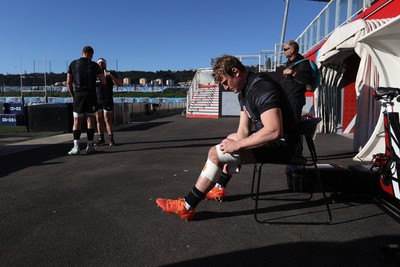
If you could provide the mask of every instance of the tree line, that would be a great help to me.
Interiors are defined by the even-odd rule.
[[[22,86],[37,86],[52,85],[66,81],[67,73],[46,73],[46,75],[43,73],[26,73],[22,75],[16,74],[0,74],[0,86],[21,86],[21,76],[22,78]],[[166,80],[172,80],[176,84],[183,82],[190,81],[194,78],[195,70],[173,71],[169,70],[167,71],[158,71],[154,72],[142,71],[117,71],[118,74],[121,79],[126,78],[130,78],[132,84],[139,84],[139,80],[142,78],[146,78],[148,82],[158,79],[162,79],[165,83]]]

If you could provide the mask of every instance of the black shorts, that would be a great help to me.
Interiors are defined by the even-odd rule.
[[[113,101],[99,101],[98,103],[97,110],[103,110],[107,112],[112,112],[114,109],[114,105]]]
[[[80,114],[84,114],[86,113],[91,114],[96,112],[97,110],[97,96],[95,92],[88,92],[84,91],[86,92],[76,92],[73,99],[73,112]]]
[[[275,163],[273,162],[279,163],[283,162],[288,161],[293,158],[296,151],[296,144],[287,142],[288,141],[277,140],[279,141],[272,142],[265,145],[264,146],[251,149],[257,162],[260,163]]]

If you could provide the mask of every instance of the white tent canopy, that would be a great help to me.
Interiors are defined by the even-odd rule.
[[[341,129],[343,133],[350,132],[354,126],[354,150],[362,149],[355,159],[360,160],[369,160],[371,159],[376,147],[380,150],[384,142],[380,141],[383,130],[379,127],[377,130],[377,125],[382,125],[382,119],[379,114],[380,106],[372,97],[371,92],[373,87],[386,85],[388,83],[380,81],[380,76],[384,75],[382,68],[377,62],[377,57],[386,57],[387,52],[378,52],[387,50],[376,47],[379,51],[374,51],[365,44],[360,42],[360,40],[367,40],[369,35],[371,40],[375,40],[385,34],[381,30],[385,29],[387,25],[394,25],[393,22],[397,19],[389,18],[387,19],[367,20],[359,19],[345,25],[336,29],[320,49],[318,55],[317,60],[322,72],[328,75],[337,77],[331,81],[324,79],[320,90],[320,96],[327,99],[317,99],[316,104],[317,115],[323,118],[323,122],[321,126],[329,132],[334,129],[336,118],[332,117],[332,114],[324,112],[333,108],[325,106],[333,102],[329,98],[336,95],[341,88],[339,83],[342,79],[346,67],[353,67],[343,64],[344,60],[349,56],[355,53],[360,57],[360,62],[354,88],[357,96],[357,114],[346,128]],[[390,43],[397,47],[398,52],[400,47],[392,42],[398,37],[391,36],[381,39],[385,44]],[[390,26],[391,30],[389,36],[393,34],[399,26]],[[382,65],[393,66],[388,58]],[[378,38],[376,32],[381,32]],[[394,52],[397,48],[391,48]],[[372,59],[374,53],[376,59]],[[336,94],[332,93],[336,90]],[[379,55],[383,53],[386,55]]]
[[[379,75],[379,81],[377,86],[400,87],[400,77],[399,73],[400,67],[400,16],[398,16],[384,25],[374,30],[359,40],[360,43],[367,52],[376,68]],[[375,153],[383,153],[385,149],[383,118],[382,113],[368,142],[353,160],[370,161]],[[394,111],[400,111],[400,105],[395,100]]]
[[[380,78],[380,86],[396,87],[400,88],[400,77],[399,73],[400,67],[400,16],[397,16],[396,18],[366,35],[361,39],[359,41],[368,51],[372,59],[373,63],[377,66]]]
[[[392,19],[387,19],[367,20],[359,19],[336,29],[324,44],[319,51],[318,58],[317,60],[320,65],[338,64],[351,53],[354,51],[360,56],[361,60],[357,77],[356,86],[356,95],[360,94],[361,87],[364,82],[365,75],[362,75],[367,71],[365,67],[369,68],[371,66],[367,64],[369,55],[365,53],[365,51],[359,42],[362,37],[381,26]]]
[[[366,21],[360,19],[350,23],[349,23],[336,29],[320,49],[319,52],[317,62],[326,64],[332,61],[338,61],[338,58],[334,56],[337,55],[343,50],[347,48],[354,48],[361,32],[361,31],[365,29],[366,25]]]

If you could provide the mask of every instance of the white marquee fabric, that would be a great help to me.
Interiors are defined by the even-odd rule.
[[[371,63],[375,68],[369,78],[369,82],[375,86],[384,86],[400,88],[400,76],[399,72],[400,68],[400,15],[388,22],[382,26],[377,28],[359,40],[362,52],[366,54],[370,57]],[[372,159],[373,154],[379,153],[383,153],[385,149],[383,119],[382,113],[380,114],[379,119],[373,132],[367,143],[353,160],[368,161]],[[399,103],[395,101],[394,110],[400,112],[400,107]],[[379,80],[373,80],[378,76],[379,76]]]
[[[358,71],[355,84],[355,89],[357,97],[357,114],[347,128],[342,129],[343,134],[350,132],[354,124],[354,150],[359,150],[366,144],[374,130],[379,117],[380,105],[371,97],[371,89],[378,85],[379,77],[377,69],[374,65],[370,55],[368,51],[359,41],[363,36],[387,23],[390,19],[368,20],[358,19],[335,30],[319,51],[317,61],[322,69],[326,68],[326,73],[338,77],[330,83],[329,80],[322,84],[321,90],[336,91],[336,95],[339,93],[341,84],[337,82],[342,80],[345,66],[343,62],[348,56],[356,53],[360,58],[360,63],[358,66]],[[325,125],[322,132],[331,132],[335,130],[333,127],[338,118],[333,118],[332,115],[323,112],[330,108],[317,106],[317,115],[321,116]],[[319,101],[315,101],[322,104],[325,102]],[[333,91],[330,95],[335,95]],[[333,101],[324,101],[328,103]]]

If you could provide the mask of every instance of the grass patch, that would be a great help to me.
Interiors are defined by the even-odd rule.
[[[28,132],[25,126],[10,126],[0,125],[0,137],[45,137],[60,134],[65,132]]]

